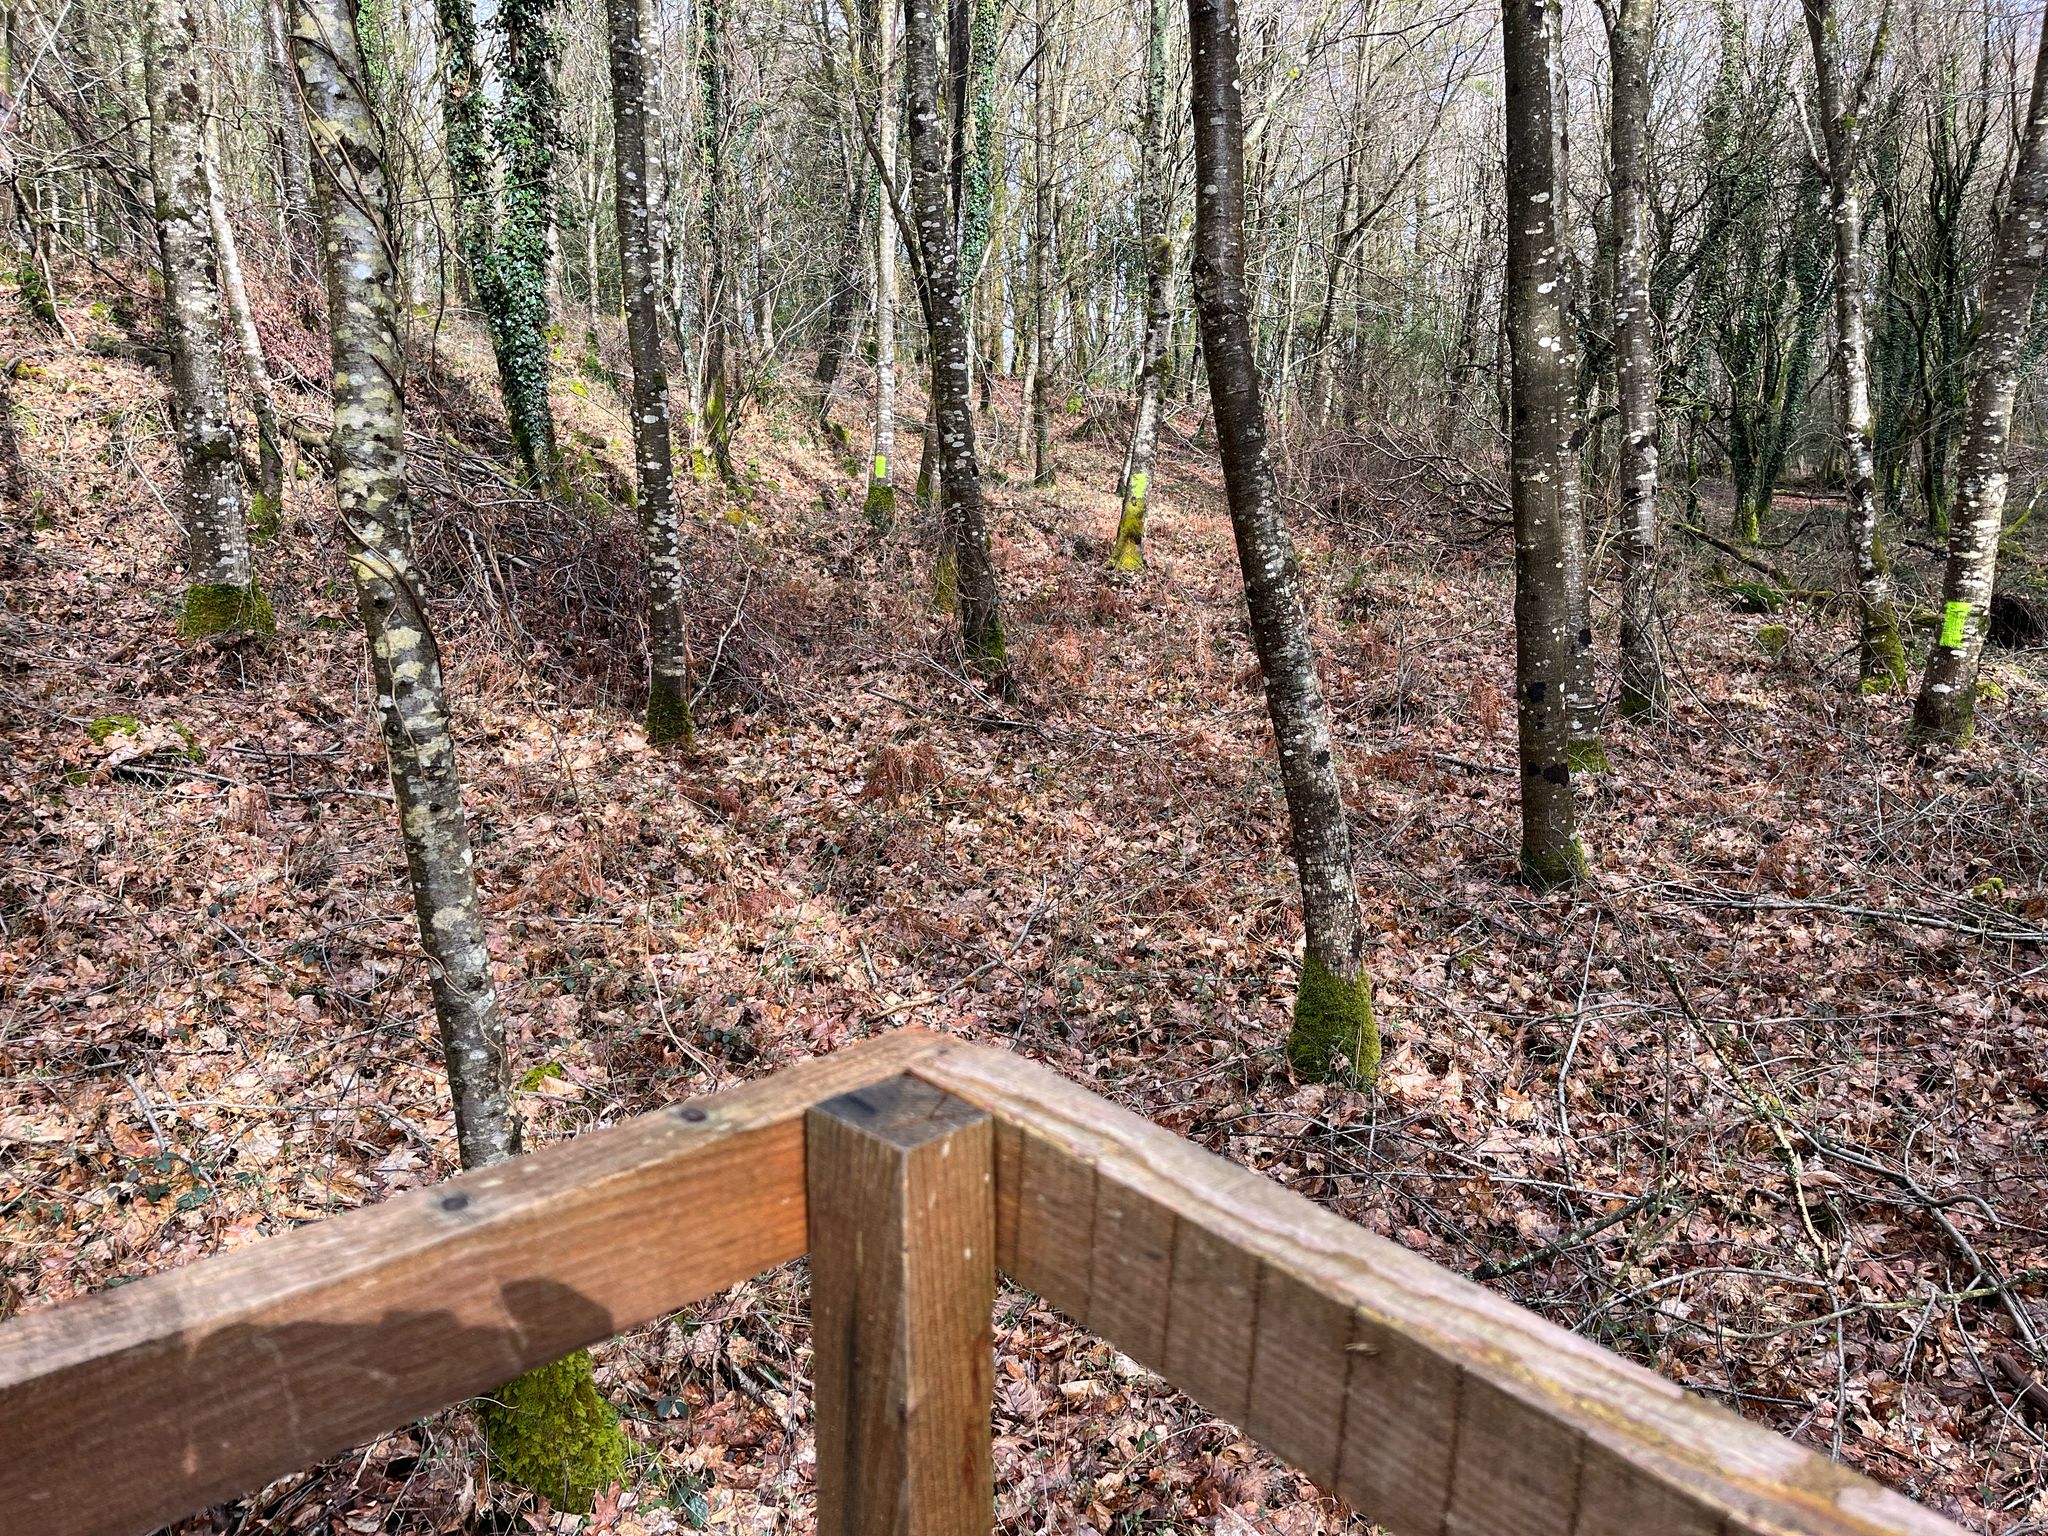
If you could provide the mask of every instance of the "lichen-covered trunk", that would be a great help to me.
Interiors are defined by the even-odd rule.
[[[1243,130],[1236,0],[1188,0],[1197,195],[1193,283],[1231,519],[1289,814],[1293,852],[1302,894],[1306,950],[1287,1052],[1299,1071],[1322,1078],[1347,1067],[1369,1081],[1378,1071],[1379,1043],[1363,961],[1364,939],[1334,748],[1313,657],[1294,546],[1286,526],[1270,457],[1245,282]]]
[[[332,460],[343,539],[369,644],[379,712],[423,949],[429,957],[435,1012],[449,1078],[461,1161],[469,1169],[503,1161],[519,1150],[505,1050],[472,855],[464,820],[447,692],[412,550],[403,440],[402,358],[397,330],[388,182],[357,36],[353,0],[294,0],[292,52],[310,118],[315,197],[329,302],[334,390]],[[597,1392],[587,1356],[579,1353],[510,1382],[480,1406],[492,1458],[506,1475],[568,1509],[583,1509],[623,1472],[626,1445],[615,1415]]]
[[[1621,711],[1632,717],[1663,710],[1668,691],[1659,644],[1658,586],[1659,382],[1654,353],[1647,222],[1648,120],[1651,91],[1648,68],[1656,0],[1615,0],[1608,17],[1611,68],[1610,145],[1614,261],[1614,313],[1618,398],[1623,434],[1620,471],[1625,572],[1620,619]]]
[[[217,261],[203,157],[203,102],[198,0],[152,0],[146,34],[145,70],[150,111],[149,150],[172,379],[172,414],[185,496],[186,594],[179,630],[190,637],[239,630],[265,632],[273,627],[269,605],[255,582],[228,400]]]
[[[959,281],[959,251],[947,196],[947,147],[938,114],[938,68],[932,0],[905,0],[905,47],[914,215],[926,288],[926,308],[931,354],[931,418],[936,424],[941,470],[944,530],[953,554],[961,641],[969,663],[998,689],[1008,689],[1009,676],[996,573],[983,500],[973,420],[972,378]]]
[[[1032,384],[1030,400],[1033,441],[1033,484],[1042,488],[1054,484],[1057,474],[1051,439],[1054,298],[1053,149],[1054,90],[1051,78],[1055,8],[1051,0],[1037,0],[1035,43],[1037,56],[1033,65],[1033,236],[1030,257],[1032,296]]]
[[[455,1107],[455,1126],[464,1166],[484,1166],[513,1155],[517,1142],[498,1010],[460,792],[446,689],[413,555],[403,436],[402,376],[381,138],[372,119],[357,58],[351,0],[296,0],[294,55],[311,120],[316,204],[323,237],[334,378],[334,428],[330,442],[342,536],[368,638],[379,711],[424,948],[433,961],[432,991]]]
[[[1172,271],[1174,254],[1163,190],[1166,93],[1165,43],[1167,0],[1149,0],[1147,11],[1146,66],[1137,206],[1139,230],[1146,256],[1145,323],[1140,345],[1136,408],[1119,491],[1123,507],[1109,559],[1111,567],[1132,572],[1142,568],[1149,491],[1160,425],[1163,368],[1172,324]]]
[[[646,549],[648,581],[649,683],[646,725],[648,740],[657,746],[688,742],[692,736],[680,525],[675,501],[668,387],[663,357],[659,289],[661,279],[648,173],[646,64],[640,13],[642,0],[607,0],[610,74],[614,123],[615,209],[627,337],[632,371],[632,411],[639,515]]]
[[[896,501],[893,478],[897,381],[896,311],[898,300],[897,230],[892,216],[876,218],[876,277],[875,360],[876,376],[870,460],[863,512],[877,532],[887,532],[895,523]],[[875,100],[875,136],[880,158],[880,177],[885,198],[896,183],[897,91],[894,81],[893,26],[883,7],[877,3],[872,51]]]
[[[283,505],[283,472],[282,439],[273,386],[239,258],[239,247],[220,187],[217,118],[209,115],[202,138],[209,223],[216,243],[221,281],[243,366],[248,378],[251,410],[256,422],[259,456],[259,502],[252,510],[257,528],[275,527]]]
[[[1576,772],[1606,772],[1608,763],[1600,732],[1601,716],[1595,666],[1581,452],[1586,438],[1586,422],[1576,387],[1580,358],[1569,293],[1574,267],[1571,259],[1568,118],[1561,0],[1546,5],[1544,40],[1550,102],[1552,244],[1560,253],[1554,273],[1555,295],[1564,323],[1558,334],[1561,364],[1567,379],[1556,478],[1570,638],[1565,688],[1570,720],[1570,764]]]
[[[1817,78],[1817,98],[1827,165],[1829,212],[1832,225],[1837,339],[1834,373],[1844,477],[1847,533],[1858,603],[1859,631],[1859,683],[1862,691],[1879,692],[1905,687],[1906,667],[1893,606],[1892,583],[1879,538],[1866,305],[1861,245],[1862,217],[1857,178],[1861,133],[1858,107],[1846,100],[1839,21],[1833,0],[1803,0]],[[1875,47],[1883,46],[1882,25]]]
[[[2007,458],[2015,396],[2025,354],[2034,298],[2048,249],[2048,31],[2039,40],[2030,105],[2020,155],[1999,222],[1982,294],[1977,336],[1970,355],[1964,436],[1958,459],[1958,486],[1944,578],[1941,621],[1916,702],[1912,730],[1919,739],[1954,745],[1966,744],[1973,730],[1976,681],[1994,583],[2008,484]]]
[[[1569,585],[1563,477],[1574,372],[1568,360],[1556,204],[1552,35],[1560,20],[1546,0],[1504,0],[1507,239],[1505,326],[1511,361],[1511,493],[1515,538],[1516,686],[1522,822],[1521,865],[1526,878],[1541,889],[1571,883],[1584,874],[1585,856],[1578,839],[1571,762],[1572,724],[1567,693],[1576,642]]]

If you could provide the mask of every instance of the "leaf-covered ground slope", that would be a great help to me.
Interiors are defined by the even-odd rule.
[[[2013,1308],[2047,1334],[2048,778],[2042,657],[1998,656],[1977,748],[1950,764],[1917,763],[1901,745],[1906,703],[1848,696],[1853,639],[1839,614],[1756,613],[1702,557],[1675,552],[1676,720],[1611,730],[1612,775],[1588,786],[1589,889],[1536,899],[1517,886],[1507,547],[1484,504],[1460,512],[1426,473],[1394,495],[1306,494],[1296,508],[1352,811],[1388,1058],[1377,1095],[1293,1082],[1281,1056],[1299,934],[1277,785],[1214,461],[1186,404],[1166,432],[1143,575],[1104,574],[1122,419],[1103,402],[1064,411],[1058,488],[991,487],[1021,700],[993,703],[962,676],[916,525],[877,540],[859,518],[859,483],[772,394],[749,411],[738,495],[696,490],[689,527],[701,736],[689,756],[649,752],[636,725],[640,631],[616,344],[563,357],[556,393],[580,488],[569,504],[541,505],[507,483],[485,349],[457,327],[421,336],[411,394],[420,534],[457,697],[462,760],[529,1135],[563,1137],[909,1021],[1024,1050],[1162,1123],[1963,1519],[2013,1534],[2046,1521],[2043,1393]],[[446,1175],[455,1146],[329,491],[304,454],[282,531],[259,550],[279,629],[271,644],[186,646],[173,636],[180,558],[163,388],[149,366],[146,301],[107,289],[64,310],[77,343],[4,321],[27,499],[6,509],[0,884],[0,1316],[164,1269]],[[1013,1291],[999,1312],[998,1478],[1005,1531],[1363,1530],[1145,1372]],[[809,1522],[808,1353],[801,1274],[774,1275],[599,1350],[599,1378],[628,1414],[637,1481],[594,1515],[592,1530],[796,1531]],[[452,1411],[186,1528],[446,1531],[513,1520],[513,1496],[483,1484],[473,1417]],[[295,416],[320,430],[319,337],[282,308],[263,319]],[[1802,546],[1812,588],[1837,585],[1827,507]],[[1016,399],[988,427],[997,471],[1018,475]]]

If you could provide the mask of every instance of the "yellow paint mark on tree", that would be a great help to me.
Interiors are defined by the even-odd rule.
[[[881,453],[874,456],[873,467],[873,478],[877,481],[887,480],[887,457]]]
[[[1972,606],[1966,601],[1949,601],[1944,608],[1939,643],[1940,647],[1957,650],[1963,649],[1966,643],[1966,627]]]

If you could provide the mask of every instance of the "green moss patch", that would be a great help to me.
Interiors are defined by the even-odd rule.
[[[269,600],[253,580],[246,588],[229,585],[199,584],[187,588],[185,604],[177,625],[177,633],[184,638],[198,638],[225,633],[243,633],[268,636],[275,632],[275,619]]]
[[[1354,982],[1340,979],[1312,955],[1305,958],[1286,1050],[1290,1064],[1302,1077],[1323,1082],[1342,1076],[1346,1066],[1357,1081],[1368,1086],[1376,1080],[1382,1050],[1372,1003],[1370,980],[1362,973]]]
[[[579,1351],[515,1379],[478,1404],[490,1460],[499,1476],[546,1498],[557,1509],[577,1513],[588,1512],[597,1494],[622,1479],[628,1448],[615,1408],[596,1388],[589,1352]]]

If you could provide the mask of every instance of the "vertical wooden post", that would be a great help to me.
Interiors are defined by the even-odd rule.
[[[988,1536],[993,1522],[991,1447],[993,1368],[991,1313],[994,1298],[993,1127],[988,1113],[908,1075],[827,1100],[807,1117],[807,1175],[813,1302],[819,1536]]]

